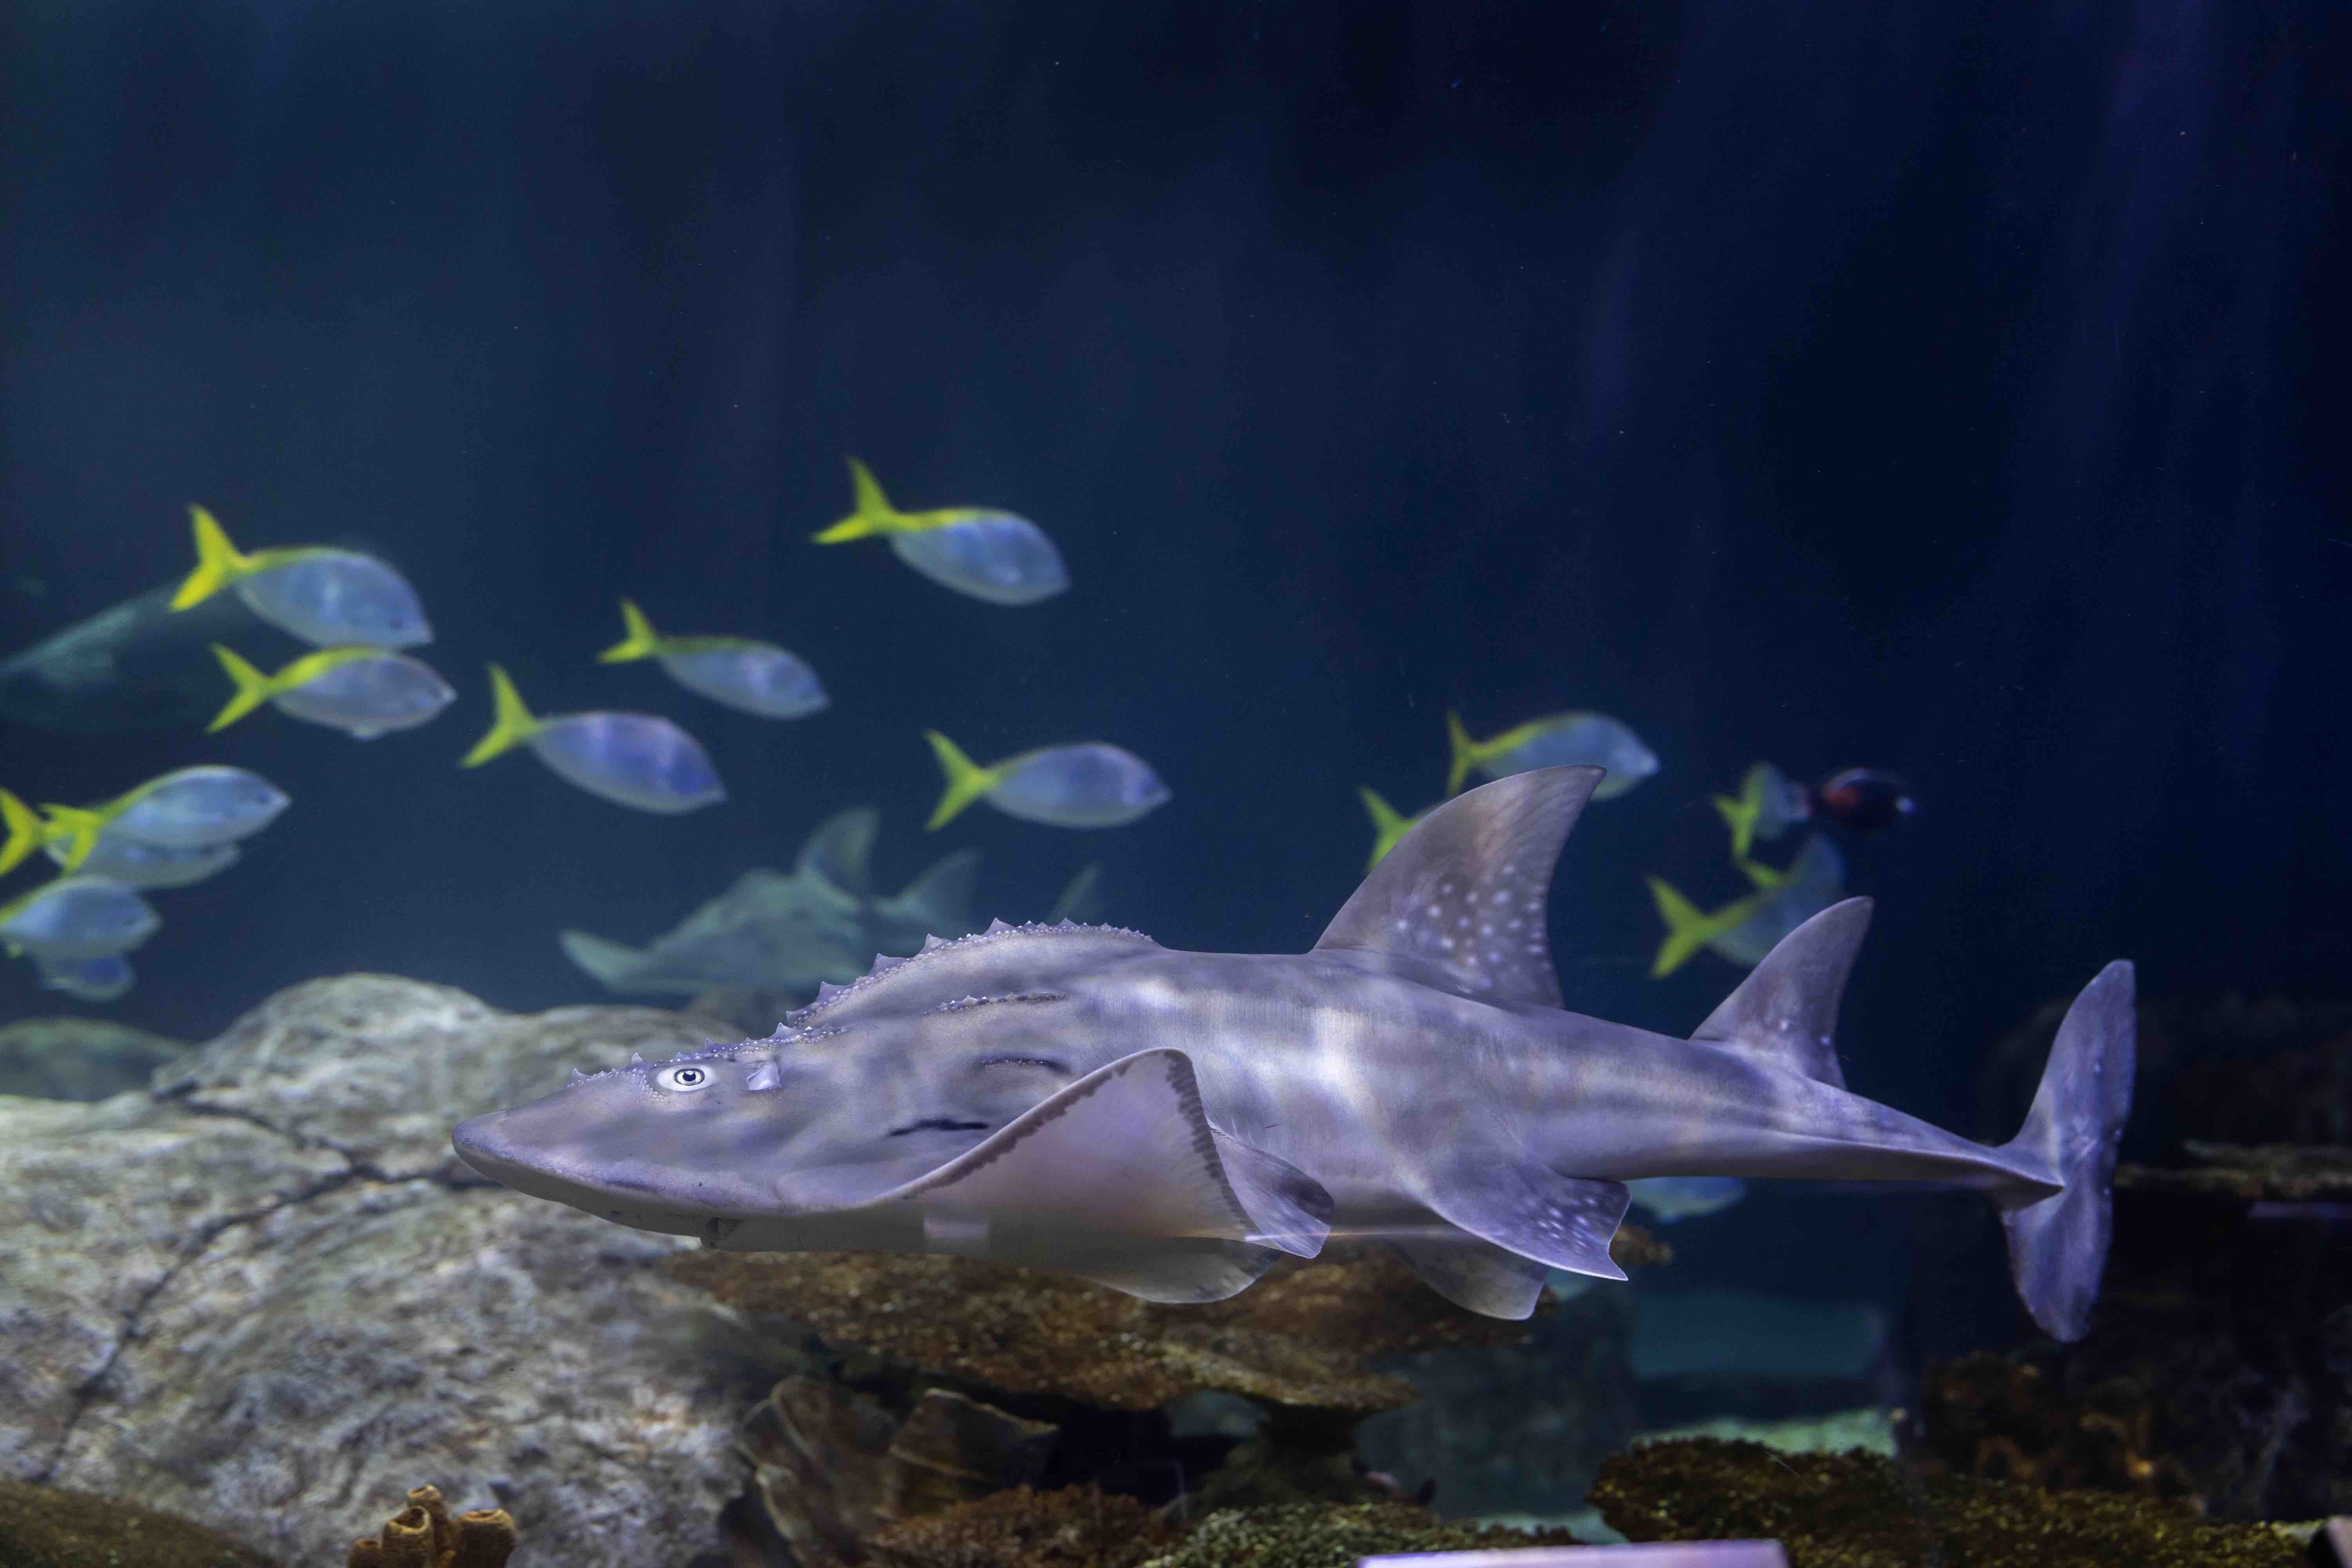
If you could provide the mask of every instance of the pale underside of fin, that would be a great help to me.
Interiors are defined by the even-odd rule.
[[[1328,1194],[1302,1172],[1208,1125],[1191,1063],[1181,1051],[1157,1048],[1122,1058],[1071,1084],[952,1160],[851,1209],[715,1222],[703,1232],[706,1244],[730,1250],[876,1249],[947,1253],[1076,1274],[1156,1301],[1221,1300],[1248,1286],[1283,1252],[1309,1258],[1320,1249],[1334,1207]]]
[[[1455,1304],[1486,1316],[1521,1321],[1531,1316],[1541,1294],[1549,1270],[1548,1266],[1469,1235],[1457,1232],[1451,1236],[1391,1239],[1390,1244],[1407,1262],[1424,1284]]]
[[[1623,1220],[1631,1195],[1622,1183],[1564,1176],[1533,1163],[1462,1157],[1432,1184],[1438,1195],[1429,1205],[1440,1217],[1474,1237],[1525,1258],[1567,1271],[1619,1280],[1627,1278],[1610,1255],[1610,1243]]]
[[[1433,810],[1374,868],[1322,935],[1316,952],[1366,958],[1478,1001],[1559,1007],[1562,1000],[1548,942],[1548,893],[1562,845],[1603,774],[1596,766],[1562,766],[1517,774],[1474,789]]]
[[[1690,1037],[1695,1042],[1748,1053],[1772,1065],[1841,1089],[1845,1088],[1835,1044],[1836,1021],[1843,992],[1874,910],[1873,900],[1854,897],[1819,912],[1782,939]]]

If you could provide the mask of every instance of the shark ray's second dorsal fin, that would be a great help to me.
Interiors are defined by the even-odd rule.
[[[919,926],[961,931],[970,928],[971,905],[976,889],[981,854],[977,849],[962,849],[949,855],[924,870],[894,897],[880,901],[884,914]]]
[[[863,897],[870,890],[870,855],[878,829],[880,812],[872,806],[848,808],[828,818],[813,833],[801,850],[795,868],[801,874],[816,874],[842,891]]]
[[[1055,992],[1067,977],[1127,958],[1161,951],[1150,937],[1123,928],[1063,924],[1011,926],[929,945],[910,958],[877,957],[868,973],[786,1016],[785,1024],[795,1029],[845,1026],[864,1018],[911,1016],[964,998]]]
[[[1562,998],[1547,944],[1547,900],[1552,874],[1564,841],[1603,774],[1596,766],[1561,766],[1518,773],[1476,788],[1434,809],[1379,863],[1339,911],[1317,944],[1317,952],[1361,953],[1479,1001],[1560,1006]]]
[[[1770,1064],[1843,1089],[1845,1086],[1836,1052],[1835,1027],[1841,999],[1874,905],[1868,897],[1845,900],[1815,915],[1781,940],[1691,1037],[1692,1041],[1750,1053]]]

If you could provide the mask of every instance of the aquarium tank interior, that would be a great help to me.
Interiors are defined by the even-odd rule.
[[[0,1565],[49,1568],[1324,1568],[1427,1552],[1700,1568],[2352,1563],[2352,10],[2315,0],[1785,5],[1741,0],[724,0],[717,5],[126,0],[0,13]]]

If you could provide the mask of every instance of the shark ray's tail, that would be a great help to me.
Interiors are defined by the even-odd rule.
[[[1999,1194],[2016,1289],[2034,1321],[2058,1341],[2072,1342],[2084,1337],[2099,1287],[2110,1237],[2110,1186],[2121,1131],[2130,1105],[2136,1058],[2135,973],[2129,962],[2113,962],[2077,995],[2059,1029],[2024,1127],[2003,1152],[2047,1173],[2060,1191],[2012,1197]]]

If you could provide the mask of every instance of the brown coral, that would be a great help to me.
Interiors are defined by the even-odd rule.
[[[2189,1475],[2178,1459],[2153,1453],[2154,1405],[2145,1384],[2127,1378],[2110,1379],[2073,1398],[2063,1394],[2040,1367],[1990,1352],[1979,1352],[1929,1371],[1920,1402],[1925,1447],[1932,1468],[1991,1480],[2011,1481],[2050,1489],[2085,1489],[2187,1499],[2202,1511]]]
[[[925,1390],[903,1422],[870,1397],[821,1379],[785,1378],[745,1417],[738,1445],[755,1468],[752,1493],[803,1568],[863,1562],[869,1539],[886,1527],[1036,1479],[1042,1472],[1056,1429],[1051,1424],[1021,1418],[946,1389]]]
[[[1227,1301],[1188,1307],[1158,1306],[1076,1279],[956,1258],[876,1254],[742,1254],[709,1251],[681,1254],[668,1265],[675,1276],[741,1310],[786,1315],[831,1342],[867,1346],[900,1362],[1021,1393],[1055,1395],[1113,1409],[1151,1409],[1189,1394],[1213,1389],[1276,1403],[1364,1414],[1410,1404],[1413,1391],[1402,1380],[1371,1372],[1369,1358],[1409,1351],[1518,1343],[1525,1326],[1472,1315],[1419,1285],[1401,1259],[1370,1250],[1302,1267],[1285,1261],[1250,1289]]]
[[[1949,1475],[1922,1475],[1868,1453],[1781,1455],[1755,1443],[1690,1439],[1645,1445],[1606,1462],[1589,1497],[1611,1526],[1636,1542],[1769,1537],[1782,1542],[1792,1568],[1910,1568],[1928,1561],[1959,1568],[2297,1568],[2303,1556],[2292,1539],[2267,1527],[2210,1521],[2182,1501],[2088,1491],[2052,1491]]]
[[[889,1568],[1129,1568],[1177,1540],[1181,1532],[1162,1521],[1158,1511],[1135,1500],[1089,1488],[1070,1488],[1040,1493],[1024,1486],[884,1528],[866,1542],[872,1560]]]
[[[14,1568],[268,1568],[269,1560],[205,1527],[176,1516],[113,1500],[0,1478],[0,1563]]]
[[[388,1520],[377,1536],[354,1540],[347,1559],[348,1568],[501,1568],[517,1543],[515,1521],[503,1509],[469,1510],[452,1518],[437,1488],[428,1485],[408,1492],[406,1507]]]

